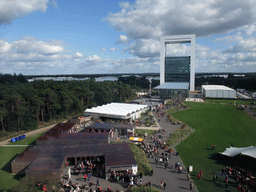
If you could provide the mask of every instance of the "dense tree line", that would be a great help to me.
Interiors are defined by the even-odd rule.
[[[130,86],[135,86],[145,89],[149,89],[150,83],[148,79],[146,79],[146,76],[138,77],[137,78],[134,74],[133,76],[120,77],[118,78],[118,82],[123,82],[121,83],[132,85]],[[152,88],[157,86],[160,85],[160,80],[156,80],[152,79],[152,85],[151,83]]]
[[[52,120],[72,114],[74,115],[83,114],[84,108],[93,107],[115,101],[116,102],[123,102],[127,99],[135,94],[131,88],[131,86],[120,82],[97,82],[93,80],[75,81],[42,81],[24,82],[13,80],[11,84],[7,81],[0,83],[0,126],[2,131],[0,133],[4,133],[6,131],[13,131],[30,130],[35,129],[40,121],[47,121]]]

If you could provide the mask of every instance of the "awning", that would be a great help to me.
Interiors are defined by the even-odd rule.
[[[142,142],[143,140],[143,138],[135,137],[130,137],[129,140],[132,141],[138,141]]]
[[[159,90],[164,89],[169,89],[174,90],[172,89],[181,90],[188,90],[189,86],[189,83],[180,82],[177,82],[173,83],[164,83],[158,86],[153,88],[154,89],[161,89]]]

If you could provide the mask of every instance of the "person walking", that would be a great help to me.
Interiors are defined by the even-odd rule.
[[[204,171],[200,170],[200,177],[203,178],[203,172]]]
[[[191,174],[187,173],[187,178],[189,182],[190,180],[190,175]]]
[[[191,180],[190,185],[190,190],[194,189],[193,188],[193,184]]]
[[[97,178],[97,186],[99,186],[99,178]]]
[[[228,179],[226,177],[225,181],[225,185],[227,189],[228,187]]]
[[[163,185],[164,183],[162,179],[160,188],[163,189]]]
[[[218,182],[218,175],[216,175],[216,185]]]
[[[165,162],[165,170],[167,167],[167,162]]]
[[[198,181],[199,180],[201,176],[199,172],[197,176],[198,177]]]
[[[166,183],[165,181],[163,185],[165,191],[166,188]]]

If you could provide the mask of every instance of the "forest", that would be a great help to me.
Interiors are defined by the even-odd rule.
[[[113,102],[124,102],[128,99],[135,96],[135,92],[130,85],[124,84],[121,82],[97,82],[93,80],[75,81],[39,81],[27,82],[26,78],[21,74],[7,75],[0,74],[0,137],[4,135],[7,132],[14,132],[24,130],[32,130],[37,128],[39,123],[43,121],[48,121],[72,115],[82,115],[85,109]]]

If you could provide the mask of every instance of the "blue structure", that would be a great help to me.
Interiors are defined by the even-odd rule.
[[[11,142],[13,143],[19,140],[21,140],[27,137],[25,136],[27,135],[23,135],[13,138],[11,138]]]

